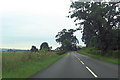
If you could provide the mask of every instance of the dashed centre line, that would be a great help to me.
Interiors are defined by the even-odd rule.
[[[86,68],[96,79],[98,77],[90,68],[86,66]],[[76,58],[84,65],[85,65],[83,61],[81,60],[75,55]]]
[[[96,78],[98,77],[91,69],[86,66],[86,67],[88,70],[89,71],[90,71],[92,75]]]
[[[84,64],[83,61],[79,61],[83,64]]]
[[[81,60],[75,55],[75,56],[84,66],[84,62]]]

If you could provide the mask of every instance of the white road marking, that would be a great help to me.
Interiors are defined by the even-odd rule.
[[[83,61],[79,61],[83,64],[84,64]]]
[[[84,66],[84,62],[81,60],[75,55],[75,56]]]
[[[86,67],[92,74],[96,79],[98,77],[91,69],[86,66]]]
[[[80,60],[78,57],[76,58],[79,60]]]
[[[91,73],[96,79],[98,77],[90,68],[86,66],[87,69],[90,73],[91,71]],[[84,62],[81,60],[75,55],[74,56],[84,65]]]

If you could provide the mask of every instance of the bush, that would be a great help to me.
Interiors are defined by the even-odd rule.
[[[119,58],[120,56],[120,50],[116,50],[112,52],[112,56],[116,58]]]
[[[67,52],[65,51],[57,51],[57,54],[60,55],[65,54]]]
[[[95,48],[91,47],[87,48],[83,48],[79,51],[83,51],[81,52],[86,53],[98,55],[102,55],[102,50],[99,50]],[[107,57],[111,57],[116,58],[120,57],[120,50],[110,50],[106,51],[105,57],[106,56]]]
[[[102,51],[92,47],[88,47],[90,48],[83,48],[80,50],[86,51],[84,52],[97,55],[101,55]]]

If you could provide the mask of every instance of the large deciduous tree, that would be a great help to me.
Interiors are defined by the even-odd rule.
[[[61,49],[64,50],[75,50],[76,48],[76,44],[79,43],[78,39],[76,38],[77,37],[72,34],[77,30],[69,29],[70,30],[63,29],[62,31],[58,32],[58,34],[56,36],[56,42],[60,43],[61,45]]]
[[[47,42],[43,42],[40,46],[40,50],[44,49],[48,49],[49,51],[49,46]]]
[[[79,26],[83,25],[83,34],[82,39],[84,43],[85,43],[87,47],[91,45],[97,47],[97,48],[102,50],[103,51],[103,55],[106,51],[106,50],[115,48],[115,46],[119,47],[118,43],[115,42],[118,41],[118,37],[117,32],[120,32],[120,8],[118,7],[118,3],[120,2],[83,2],[75,1],[74,3],[73,1],[70,7],[71,9],[69,13],[70,13],[70,16],[68,17],[75,18],[75,22],[78,21],[80,22],[75,25],[81,25]],[[92,44],[91,42],[92,39]],[[112,47],[110,46],[113,45]]]

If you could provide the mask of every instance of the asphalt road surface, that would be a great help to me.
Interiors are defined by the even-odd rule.
[[[76,52],[67,52],[69,53],[62,58],[51,65],[47,68],[39,72],[32,76],[32,78],[118,78],[118,65],[110,63],[95,59],[92,58],[84,55],[79,54]]]

